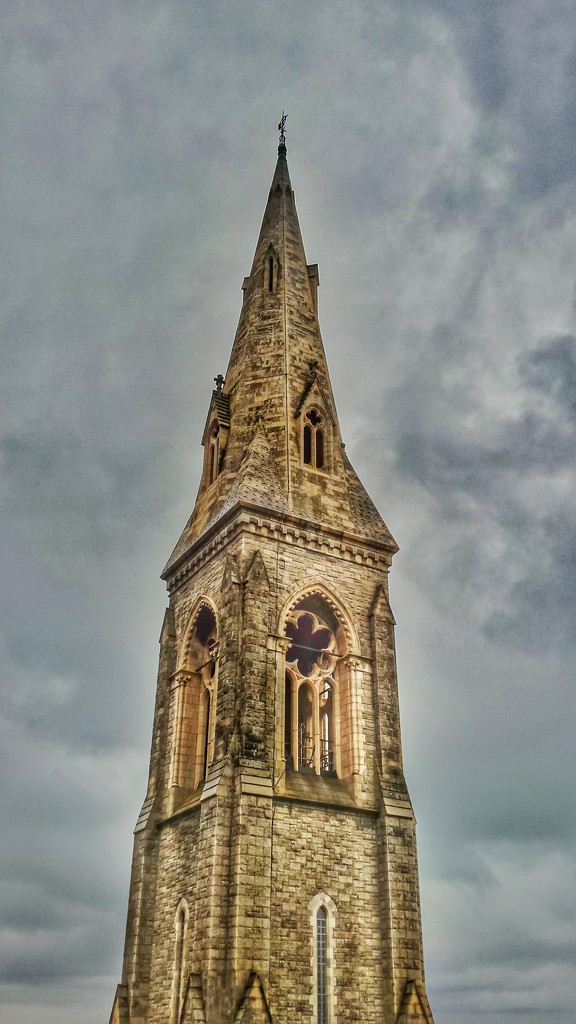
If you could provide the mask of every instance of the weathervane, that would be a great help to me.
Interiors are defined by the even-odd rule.
[[[278,125],[278,129],[280,133],[279,143],[279,147],[285,147],[286,140],[285,139],[285,126],[288,115],[283,112],[281,119]]]

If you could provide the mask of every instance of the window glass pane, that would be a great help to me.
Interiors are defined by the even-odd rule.
[[[328,1002],[327,979],[327,915],[324,907],[320,907],[317,912],[317,1020],[318,1024],[328,1024]]]

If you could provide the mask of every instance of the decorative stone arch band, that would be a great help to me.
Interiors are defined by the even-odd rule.
[[[170,787],[187,790],[194,790],[203,782],[214,753],[214,728],[217,687],[218,620],[215,607],[207,597],[202,596],[197,599],[187,621],[177,659],[177,668],[172,680],[170,719],[171,747]]]
[[[323,891],[313,897],[308,906],[309,914],[311,981],[311,1024],[337,1024],[336,976],[337,965],[336,958],[336,936],[337,908],[332,898]]]

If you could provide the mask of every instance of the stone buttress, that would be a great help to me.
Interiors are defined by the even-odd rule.
[[[203,435],[204,467],[195,507],[163,573],[170,597],[160,640],[160,658],[148,790],[136,827],[123,971],[110,1020],[116,1024],[417,1024],[433,1024],[424,984],[414,817],[402,769],[393,617],[388,599],[388,572],[397,546],[344,453],[317,315],[318,267],[306,265],[283,137],[250,273],[243,283],[243,303],[226,377],[217,376]]]

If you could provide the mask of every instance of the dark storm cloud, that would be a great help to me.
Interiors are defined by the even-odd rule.
[[[457,50],[467,69],[475,100],[481,105],[487,116],[502,118],[507,125],[508,160],[513,168],[519,192],[530,200],[575,179],[576,137],[573,128],[576,109],[576,58],[575,51],[576,13],[572,4],[566,0],[553,0],[544,10],[540,0],[489,0],[480,4],[473,0],[433,0],[432,6],[443,16],[453,32]]]
[[[502,0],[488,0],[480,6],[472,0],[433,0],[433,5],[448,16],[455,27],[455,33],[460,51],[467,57],[476,94],[484,105],[491,109],[499,109],[505,101],[509,86],[509,74],[505,40],[503,15],[506,5]]]
[[[544,343],[525,360],[524,370],[526,378],[533,388],[548,394],[558,407],[564,408],[572,420],[576,420],[576,339],[569,334]]]
[[[388,397],[382,430],[393,435],[393,465],[412,485],[416,484],[435,500],[436,513],[447,524],[449,548],[441,552],[450,568],[449,579],[468,591],[486,577],[487,568],[502,585],[491,594],[490,604],[477,608],[480,620],[488,638],[550,650],[561,644],[575,645],[576,595],[573,584],[576,564],[576,514],[569,494],[576,481],[574,458],[576,439],[574,412],[576,342],[570,335],[548,340],[516,360],[514,405],[518,412],[503,409],[497,417],[486,406],[487,393],[470,377],[465,388],[457,387],[448,369],[460,352],[467,353],[470,346],[464,330],[446,325],[436,328],[426,342],[426,354]],[[431,581],[436,571],[435,563],[428,565]]]

